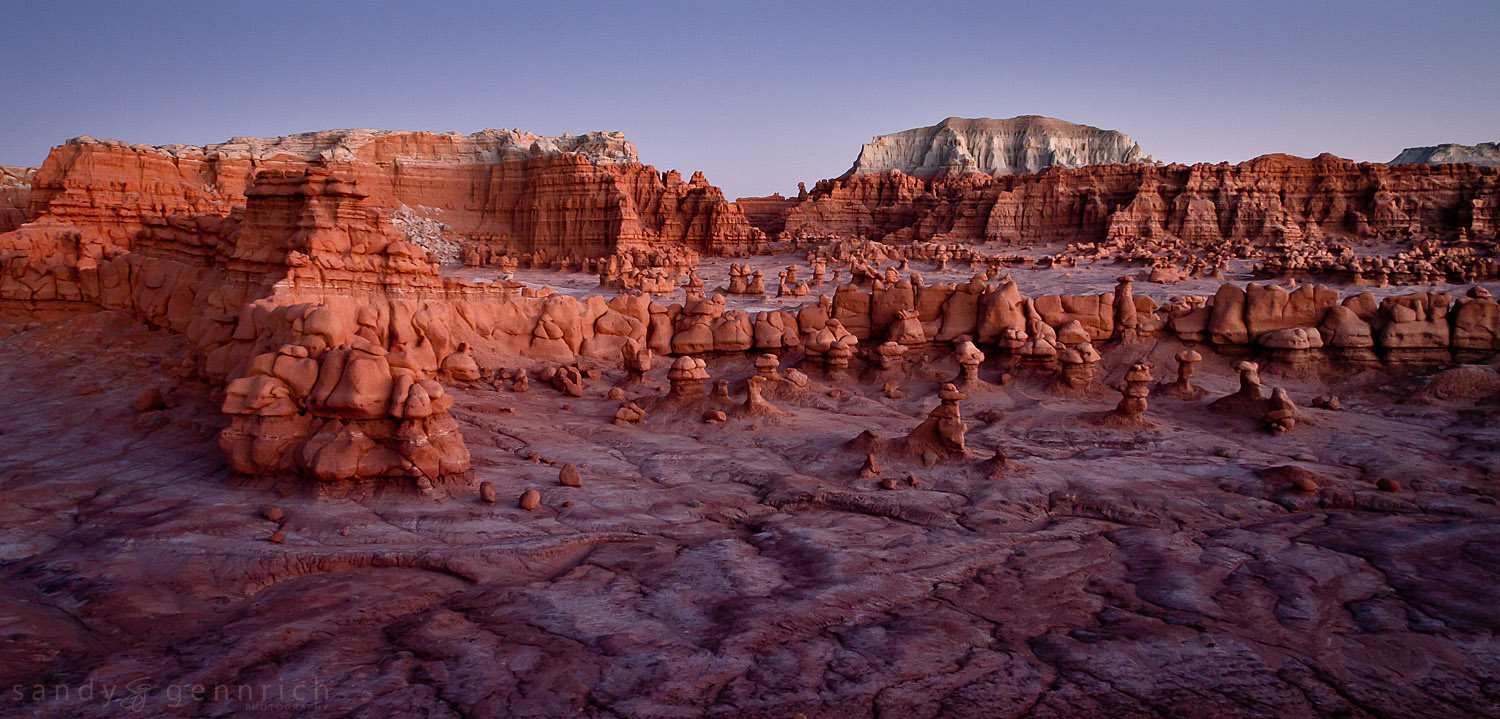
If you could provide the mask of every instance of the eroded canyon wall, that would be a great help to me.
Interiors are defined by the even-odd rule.
[[[639,292],[577,300],[505,281],[482,283],[441,276],[429,254],[407,241],[355,181],[323,167],[260,170],[245,192],[246,206],[230,214],[142,216],[133,251],[49,265],[14,251],[0,258],[0,300],[9,310],[41,314],[51,311],[127,310],[148,322],[186,335],[195,349],[185,366],[224,389],[222,410],[230,419],[220,441],[232,468],[243,473],[304,473],[327,481],[391,476],[432,480],[465,471],[469,456],[448,409],[453,401],[441,382],[479,380],[486,370],[521,360],[567,365],[585,357],[616,363],[645,351],[679,356],[752,351],[805,355],[814,366],[876,355],[863,348],[974,342],[1000,357],[1048,368],[1079,354],[1082,344],[1161,337],[1233,351],[1265,351],[1284,361],[1429,362],[1487,358],[1500,348],[1500,304],[1479,289],[1460,299],[1435,292],[1376,299],[1368,293],[1346,297],[1326,288],[1224,285],[1213,297],[1180,297],[1165,305],[1132,294],[1129,279],[1100,295],[1024,297],[1010,278],[931,284],[889,271],[791,310],[732,311],[722,297],[693,294],[670,304]]]
[[[26,227],[0,241],[0,248],[25,252],[39,259],[84,256],[101,259],[113,250],[130,250],[145,215],[226,215],[245,202],[245,190],[258,170],[323,167],[358,182],[370,206],[399,221],[410,240],[479,245],[511,253],[594,258],[614,253],[615,249],[652,243],[675,244],[706,253],[742,253],[762,237],[701,173],[684,182],[676,171],[663,173],[643,164],[620,132],[550,138],[515,131],[489,130],[474,134],[341,130],[271,138],[241,138],[205,147],[133,145],[84,137],[55,148],[30,182]]]
[[[1178,297],[1166,306],[1133,295],[1126,280],[1111,293],[1025,298],[1009,279],[980,275],[967,282],[927,284],[918,276],[869,275],[793,310],[733,311],[721,297],[689,292],[682,302],[657,301],[649,291],[577,300],[504,280],[482,283],[442,276],[435,258],[408,230],[414,216],[440,224],[475,247],[593,257],[644,248],[742,252],[765,238],[698,173],[688,180],[641,165],[616,133],[548,139],[506,131],[473,135],[344,131],[198,147],[151,147],[82,139],[57,148],[31,179],[21,228],[0,235],[0,308],[39,317],[70,311],[121,310],[188,337],[194,349],[185,367],[221,388],[228,422],[220,441],[232,468],[243,473],[302,473],[328,480],[381,477],[438,478],[464,472],[469,462],[443,383],[473,381],[515,359],[565,365],[583,358],[626,363],[643,351],[675,356],[754,351],[806,356],[813,364],[873,358],[871,346],[975,342],[1005,358],[1048,365],[1073,356],[1081,344],[1161,337],[1237,351],[1267,352],[1287,361],[1410,362],[1488,357],[1500,348],[1500,305],[1481,291],[1459,299],[1425,292],[1377,301],[1370,295],[1341,296],[1323,287],[1224,286],[1212,297]],[[855,236],[918,240],[1175,240],[1202,245],[1329,236],[1365,241],[1411,234],[1495,236],[1496,170],[1462,165],[1386,168],[1324,156],[1311,160],[1272,156],[1236,166],[1108,165],[1002,177],[971,173],[931,182],[892,171],[824,183],[796,199],[766,198],[752,205],[758,221],[785,208],[786,233],[796,237]],[[655,265],[654,293],[674,293],[681,278]]]
[[[29,204],[32,178],[37,168],[30,167],[0,166],[0,233],[8,232],[17,228],[30,219]]]
[[[976,173],[927,180],[892,171],[822,181],[781,217],[754,216],[762,228],[782,227],[784,238],[860,238],[887,241],[997,242],[1014,245],[1037,243],[1162,242],[1201,247],[1239,241],[1260,245],[1308,240],[1365,244],[1416,237],[1457,238],[1493,238],[1500,229],[1500,169],[1470,165],[1402,166],[1350,162],[1327,154],[1311,159],[1272,154],[1236,165],[1102,165],[1078,168],[1054,167],[1032,175],[992,176]]]

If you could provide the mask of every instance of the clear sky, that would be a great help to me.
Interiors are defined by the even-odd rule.
[[[1407,2],[1363,1],[1025,2],[865,2],[497,3],[185,2],[11,2],[0,10],[0,164],[40,164],[50,147],[82,134],[155,144],[217,142],[236,135],[267,136],[341,127],[469,131],[512,127],[548,135],[620,129],[658,169],[701,170],[731,197],[782,191],[845,171],[870,136],[931,124],[949,116],[1002,118],[1035,113],[1126,132],[1165,162],[1238,161],[1274,151],[1309,156],[1325,151],[1358,160],[1387,161],[1406,146],[1500,140],[1500,0]]]

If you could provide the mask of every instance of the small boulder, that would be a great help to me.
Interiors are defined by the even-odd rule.
[[[150,388],[143,391],[136,396],[134,400],[134,407],[138,413],[161,410],[166,408],[165,398],[159,389],[155,388]]]
[[[1269,482],[1286,485],[1297,492],[1312,493],[1319,492],[1321,481],[1328,484],[1332,480],[1317,473],[1299,466],[1290,464],[1271,467],[1257,471],[1261,477]]]
[[[575,465],[571,463],[566,463],[561,468],[559,472],[559,482],[562,486],[578,488],[582,486],[580,473]]]
[[[540,507],[540,493],[533,489],[528,489],[520,496],[518,505],[521,509],[530,511]]]

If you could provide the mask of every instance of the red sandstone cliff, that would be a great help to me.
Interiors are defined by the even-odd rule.
[[[735,204],[739,207],[744,216],[749,223],[771,237],[778,235],[784,230],[788,212],[804,198],[783,198],[779,193],[763,197],[742,197],[735,200]]]
[[[1054,167],[1036,174],[992,177],[978,173],[926,181],[894,171],[820,181],[803,201],[772,217],[761,204],[750,216],[764,231],[782,226],[787,236],[1009,243],[1076,242],[1179,239],[1197,246],[1235,239],[1258,243],[1325,237],[1353,242],[1416,236],[1493,236],[1500,228],[1500,170],[1469,165],[1399,166],[1353,162],[1325,154],[1311,159],[1272,154],[1236,165],[1104,165],[1067,169]]]
[[[28,210],[32,176],[37,168],[24,167],[0,166],[0,233],[8,232],[15,229],[26,222],[30,217]]]
[[[353,180],[368,194],[368,205],[411,226],[416,221],[438,227],[443,239],[522,254],[540,251],[556,256],[599,257],[629,246],[663,242],[711,253],[741,253],[763,236],[699,173],[685,183],[677,172],[661,173],[639,161],[632,146],[617,132],[550,138],[512,131],[487,130],[473,135],[343,130],[267,139],[239,138],[209,147],[132,145],[80,137],[54,149],[31,182],[28,213],[30,225],[0,241],[0,248],[23,251],[37,258],[102,257],[110,250],[130,250],[144,215],[224,215],[245,202],[245,190],[257,170],[324,167]]]

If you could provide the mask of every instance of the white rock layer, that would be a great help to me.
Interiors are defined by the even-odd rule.
[[[973,173],[1000,175],[1036,173],[1050,166],[1074,167],[1103,164],[1155,163],[1155,159],[1144,153],[1138,144],[1122,133],[1040,116],[1019,116],[1008,120],[948,118],[936,125],[876,137],[864,147],[849,174],[856,175],[898,170],[909,175],[926,178]]]
[[[1500,143],[1490,142],[1471,146],[1452,143],[1426,147],[1407,148],[1387,164],[1391,165],[1414,164],[1443,164],[1466,163],[1477,165],[1500,166]]]
[[[37,168],[33,167],[13,166],[0,166],[0,187],[25,187],[29,186]]]

